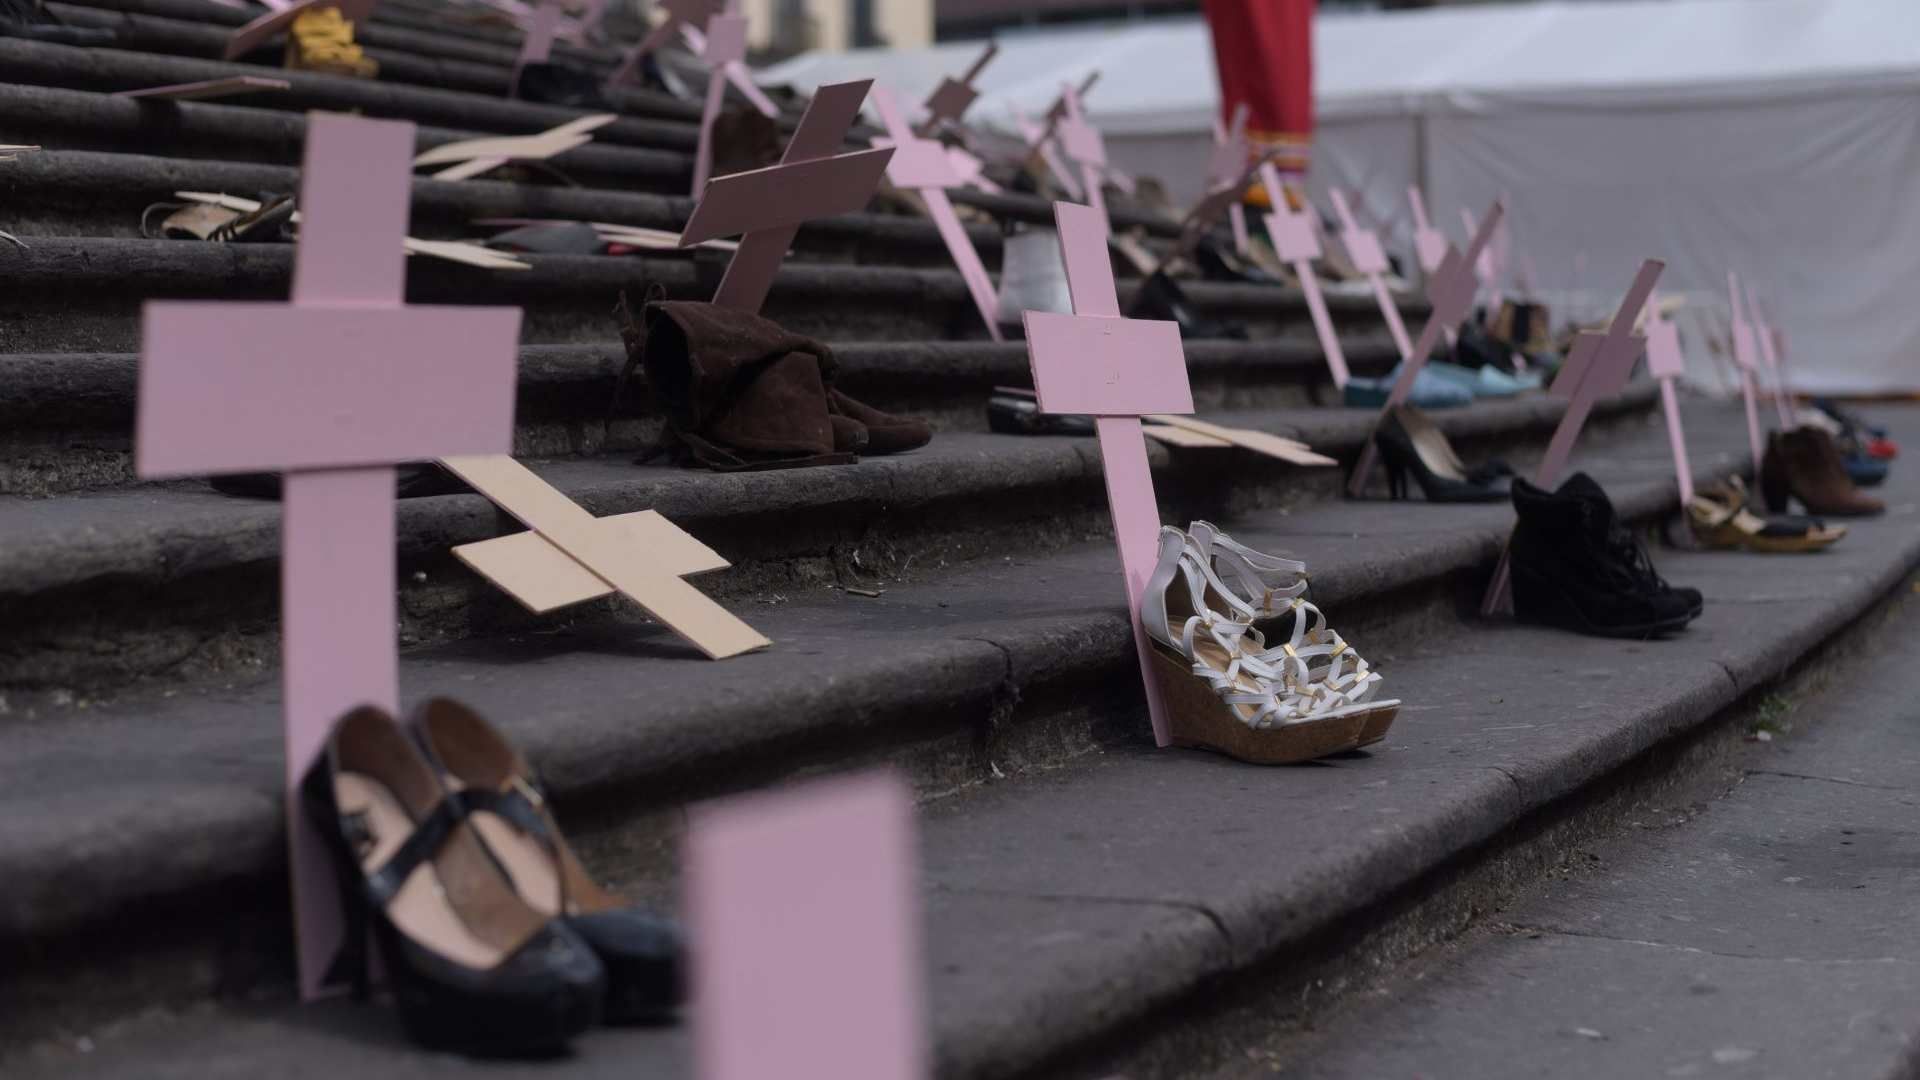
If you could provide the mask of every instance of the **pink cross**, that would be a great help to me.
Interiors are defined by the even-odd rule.
[[[924,975],[911,801],[904,784],[888,773],[823,780],[790,790],[750,795],[694,808],[689,817],[684,866],[693,1006],[690,1012],[697,1077],[706,1080],[918,1080],[930,1072],[924,1022]]]
[[[993,341],[1002,341],[997,318],[997,300],[993,284],[945,190],[961,181],[946,148],[936,140],[921,138],[909,127],[889,92],[877,86],[872,92],[874,103],[889,133],[894,154],[887,166],[887,175],[896,186],[918,191],[962,278]],[[875,146],[883,145],[883,140],[874,139]]]
[[[778,165],[711,179],[680,237],[681,248],[715,238],[745,234],[723,276],[712,302],[757,315],[780,265],[801,224],[814,218],[857,211],[868,203],[895,150],[888,148],[837,154],[860,109],[872,80],[862,80],[818,87]]]
[[[1016,107],[1013,111],[1014,121],[1028,148],[1029,154],[1038,153],[1065,193],[1075,199],[1082,198],[1081,183],[1060,153],[1053,136],[1054,123],[1050,121],[1044,124],[1034,122]]]
[[[1248,166],[1249,146],[1245,133],[1248,107],[1244,102],[1235,107],[1230,125],[1223,127],[1216,116],[1213,122],[1214,147],[1209,160],[1207,176],[1210,188],[1225,184],[1243,175]],[[1237,197],[1228,210],[1236,251],[1243,255],[1247,252],[1249,240],[1244,207]]]
[[[1262,168],[1272,159],[1269,153],[1246,165],[1211,188],[1194,205],[1182,220],[1179,235],[1170,251],[1160,262],[1161,267],[1194,251],[1223,215],[1241,210],[1245,189]]]
[[[1104,221],[1108,216],[1103,193],[1103,174],[1107,165],[1104,143],[1099,130],[1086,120],[1078,92],[1069,84],[1062,84],[1062,99],[1065,104],[1065,114],[1056,125],[1061,147],[1068,159],[1079,166],[1087,204],[1097,211]]]
[[[979,95],[972,85],[983,70],[995,57],[999,50],[998,42],[991,42],[958,81],[949,76],[944,78],[923,104],[928,116],[919,129],[920,134],[931,137],[946,125],[957,123]]]
[[[1193,403],[1176,323],[1121,318],[1108,251],[1106,218],[1090,207],[1060,201],[1054,207],[1074,310],[1074,315],[1029,311],[1023,314],[1038,404],[1044,412],[1094,415],[1109,498],[1154,731],[1159,745],[1168,745],[1168,729],[1153,671],[1152,646],[1139,621],[1140,602],[1156,561],[1159,520],[1140,417],[1144,414],[1193,412]]]
[[[702,32],[712,17],[725,13],[727,6],[726,0],[658,0],[656,5],[666,16],[644,38],[625,53],[620,64],[608,80],[609,87],[633,80],[636,75],[641,59],[648,53],[664,45],[670,37],[686,26]]]
[[[151,302],[145,305],[136,448],[139,473],[146,478],[264,470],[283,472],[283,686],[296,921],[303,992],[314,995],[341,934],[330,870],[291,793],[337,717],[358,704],[397,707],[394,463],[458,454],[506,453],[512,444],[519,309],[405,305],[403,255],[415,133],[413,124],[313,113],[308,124],[291,303]]]
[[[1496,229],[1493,237],[1474,264],[1476,273],[1483,285],[1489,291],[1488,312],[1497,312],[1503,299],[1501,281],[1504,271],[1503,259],[1499,251],[1504,243],[1504,227]],[[1463,207],[1460,211],[1468,236],[1477,231],[1475,221],[1471,211]]]
[[[721,109],[727,83],[720,75],[727,65],[742,60],[746,52],[747,26],[745,18],[737,15],[716,15],[708,22],[704,44],[703,57],[711,72],[704,99],[693,172],[692,193],[696,198],[705,186],[711,172],[713,152],[712,139],[713,127]]]
[[[1574,445],[1597,399],[1619,393],[1625,387],[1634,365],[1645,348],[1647,340],[1634,332],[1634,327],[1666,264],[1662,260],[1645,260],[1605,333],[1580,332],[1550,391],[1567,399],[1566,409],[1535,472],[1533,483],[1542,488],[1554,487],[1569,459]],[[1510,552],[1504,552],[1483,601],[1482,614],[1491,615],[1511,610],[1510,579]]]
[[[1470,312],[1477,289],[1471,266],[1504,215],[1504,205],[1496,200],[1473,237],[1465,256],[1448,244],[1436,268],[1428,273],[1426,283],[1431,312],[1411,351],[1401,363],[1398,375],[1375,425],[1409,396],[1416,379],[1442,334],[1457,328]],[[1348,495],[1358,498],[1363,492],[1378,452],[1370,435],[1362,448],[1348,485]]]
[[[1447,250],[1449,244],[1443,232],[1432,226],[1427,212],[1423,193],[1417,184],[1409,188],[1408,197],[1415,224],[1414,238],[1417,258],[1423,273],[1431,274],[1438,268]]]
[[[1649,372],[1659,383],[1680,498],[1683,506],[1693,498],[1694,491],[1680,413],[1674,383],[1684,372],[1684,359],[1681,349],[1677,325],[1661,313],[1657,294],[1649,294],[1645,323],[1646,351]]]
[[[1342,348],[1312,266],[1312,260],[1321,256],[1322,250],[1316,218],[1310,206],[1304,203],[1298,211],[1293,208],[1276,167],[1270,162],[1264,162],[1259,171],[1272,209],[1264,218],[1269,235],[1280,258],[1291,266],[1305,296],[1312,322],[1336,388],[1344,388],[1350,377]]]
[[[1775,330],[1763,313],[1762,305],[1755,296],[1750,281],[1746,290],[1748,311],[1759,346],[1758,355],[1773,383],[1771,393],[1782,430],[1790,430],[1795,426],[1790,412],[1784,372],[1776,349]]]
[[[534,9],[530,16],[525,34],[510,75],[510,97],[518,97],[520,80],[526,65],[548,62],[563,12],[559,0],[546,0]]]
[[[1391,267],[1376,234],[1360,226],[1352,211],[1344,192],[1338,186],[1328,190],[1342,227],[1341,242],[1355,268],[1367,277],[1385,322],[1400,354],[1404,358],[1412,352],[1412,344],[1399,311],[1382,277]]]
[[[1731,333],[1735,363],[1739,375],[1748,425],[1753,466],[1757,475],[1763,459],[1764,443],[1756,402],[1756,378],[1760,363],[1755,338],[1755,330],[1744,309],[1742,291],[1737,274],[1729,272],[1728,279],[1731,302]]]
[[[311,8],[337,7],[343,19],[356,25],[368,18],[376,0],[299,0],[294,3],[272,9],[237,29],[229,36],[222,57],[230,61],[248,52],[295,22],[301,13]]]

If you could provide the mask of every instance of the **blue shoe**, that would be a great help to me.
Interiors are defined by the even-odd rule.
[[[1889,472],[1889,466],[1887,462],[1870,457],[1856,450],[1845,455],[1844,462],[1847,474],[1855,485],[1861,487],[1877,486],[1885,480]]]
[[[1421,409],[1461,407],[1470,404],[1473,399],[1472,391],[1434,375],[1427,366],[1418,373],[1407,402]],[[1346,385],[1343,392],[1344,403],[1349,407],[1364,407],[1377,408],[1384,406],[1398,377],[1399,367],[1381,378],[1352,378]]]
[[[1474,368],[1435,360],[1426,365],[1422,374],[1431,373],[1437,378],[1460,387],[1476,397],[1492,398],[1509,397],[1527,390],[1538,389],[1541,384],[1539,376],[1533,373],[1510,374],[1492,366]]]

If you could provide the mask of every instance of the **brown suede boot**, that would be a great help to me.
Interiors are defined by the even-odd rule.
[[[866,440],[859,453],[870,455],[889,454],[916,449],[928,444],[932,436],[931,425],[920,419],[889,414],[861,403],[836,389],[829,389],[829,407],[837,424],[844,420],[850,420],[865,430]]]
[[[1884,502],[1860,492],[1849,477],[1833,437],[1825,430],[1805,426],[1771,434],[1761,467],[1762,494],[1770,512],[1785,513],[1790,495],[1802,502],[1811,514],[1835,517],[1876,515],[1884,511]]]

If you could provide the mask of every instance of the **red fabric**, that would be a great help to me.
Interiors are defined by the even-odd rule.
[[[1222,124],[1230,123],[1235,108],[1244,101],[1248,107],[1247,133],[1256,149],[1277,148],[1283,152],[1277,163],[1283,171],[1305,173],[1313,125],[1312,69],[1312,23],[1317,0],[1204,0],[1203,8],[1211,28],[1221,90]]]

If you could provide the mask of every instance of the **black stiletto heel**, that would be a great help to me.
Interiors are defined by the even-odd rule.
[[[516,1055],[557,1050],[598,1020],[606,979],[604,967],[576,932],[525,905],[469,823],[466,800],[447,788],[390,716],[374,707],[360,707],[338,719],[320,756],[301,780],[301,801],[333,860],[343,908],[346,936],[328,973],[329,981],[347,980],[358,998],[368,996],[368,932],[377,940],[401,1021],[411,1037],[428,1047],[478,1055]]]
[[[1428,502],[1456,503],[1504,501],[1508,496],[1511,470],[1497,462],[1469,471],[1462,465],[1443,435],[1424,415],[1405,405],[1390,411],[1373,437],[1387,468],[1391,498],[1405,498],[1407,474],[1411,474]]]

